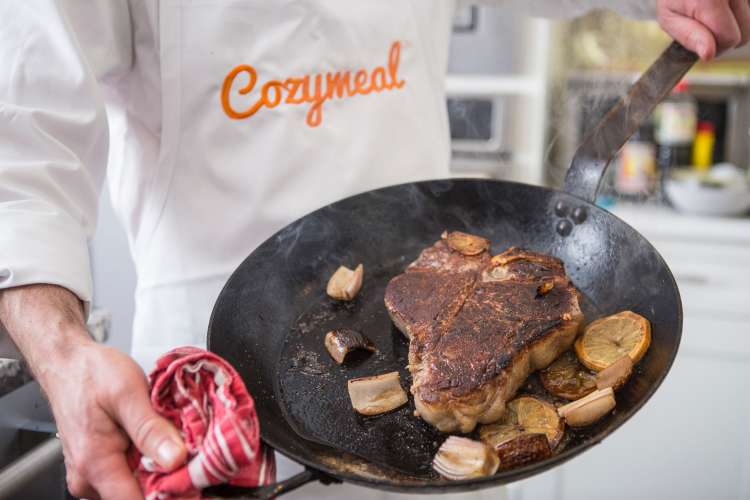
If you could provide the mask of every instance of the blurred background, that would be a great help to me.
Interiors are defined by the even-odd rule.
[[[630,140],[610,168],[597,203],[629,222],[655,245],[674,272],[682,294],[685,317],[682,346],[672,371],[652,402],[605,442],[568,464],[500,491],[475,493],[471,498],[550,499],[750,499],[750,435],[744,432],[745,419],[750,415],[750,396],[744,388],[750,377],[750,258],[750,47],[730,53],[711,63],[698,65],[656,112],[653,120]],[[480,176],[560,187],[577,146],[608,108],[670,42],[655,23],[629,20],[601,11],[570,21],[550,21],[516,16],[500,9],[467,5],[456,14],[447,82],[453,157],[451,173],[456,176]],[[135,276],[125,236],[104,192],[101,203],[98,231],[91,245],[96,294],[92,330],[111,345],[129,351]],[[43,416],[0,415],[0,467],[5,466],[38,442],[28,430],[45,431]],[[15,389],[29,379],[9,360],[0,366]],[[37,398],[15,394],[13,405],[40,405]]]

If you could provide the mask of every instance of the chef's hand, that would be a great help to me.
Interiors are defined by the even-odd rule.
[[[699,55],[702,60],[709,60],[725,51],[746,44],[750,38],[750,0],[658,0],[657,10],[659,23],[664,30],[684,46]]]
[[[0,294],[0,318],[30,365],[50,401],[64,450],[68,489],[75,497],[114,499],[134,499],[143,498],[140,488],[126,461],[126,453],[131,441],[145,455],[170,471],[186,462],[186,450],[178,432],[169,422],[154,412],[149,402],[147,381],[139,366],[125,354],[92,341],[86,331],[80,300],[65,288],[49,285],[33,285],[3,290]]]

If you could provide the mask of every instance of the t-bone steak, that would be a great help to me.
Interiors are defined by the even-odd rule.
[[[514,247],[491,257],[489,241],[476,236],[456,232],[444,234],[438,242],[422,251],[418,259],[409,265],[404,273],[392,278],[385,291],[385,304],[394,323],[410,339],[409,367],[413,380],[411,388],[418,415],[443,432],[469,432],[479,423],[493,423],[502,416],[506,404],[533,371],[544,368],[572,345],[583,317],[579,306],[578,293],[565,273],[563,263],[557,258]]]

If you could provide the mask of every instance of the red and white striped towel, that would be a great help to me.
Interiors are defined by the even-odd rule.
[[[151,401],[155,410],[170,421],[180,430],[188,450],[188,461],[184,466],[172,472],[164,473],[150,460],[133,448],[131,452],[131,462],[147,500],[186,499],[201,499],[201,489],[211,485],[227,483],[237,486],[254,487],[275,482],[275,465],[273,451],[262,445],[259,435],[259,425],[253,401],[239,375],[225,360],[210,352],[192,347],[182,347],[173,350],[160,358],[149,377],[151,388]]]

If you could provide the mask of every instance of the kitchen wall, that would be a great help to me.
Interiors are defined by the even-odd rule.
[[[524,18],[518,15],[510,14],[503,9],[491,8],[475,8],[475,28],[470,30],[455,28],[450,44],[448,74],[468,74],[499,75],[512,73],[519,70],[522,63],[523,54],[516,50],[524,38]],[[462,20],[470,15],[471,9],[467,8],[458,19]]]

